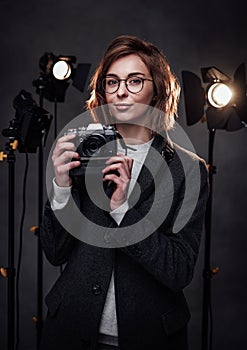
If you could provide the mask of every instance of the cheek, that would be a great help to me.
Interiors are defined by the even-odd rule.
[[[109,94],[106,94],[105,97],[106,103],[108,104],[113,102],[113,95]]]
[[[136,102],[142,103],[148,105],[150,105],[153,99],[154,94],[152,90],[148,91],[147,91],[141,95],[135,95],[136,99]]]

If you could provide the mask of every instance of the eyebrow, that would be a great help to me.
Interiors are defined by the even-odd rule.
[[[139,75],[145,76],[145,74],[140,72],[131,72],[133,73],[129,73],[127,77],[129,77]],[[113,73],[110,73],[105,76],[107,77],[114,77],[119,78],[119,77],[118,75]]]

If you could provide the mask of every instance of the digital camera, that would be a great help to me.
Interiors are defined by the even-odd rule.
[[[75,134],[77,136],[73,141],[77,147],[76,152],[79,152],[81,165],[78,167],[71,169],[69,173],[71,177],[75,176],[79,176],[85,174],[86,169],[88,165],[87,171],[91,174],[98,174],[106,165],[105,163],[107,159],[117,154],[117,144],[116,140],[119,135],[117,130],[113,126],[109,126],[103,125],[99,123],[93,123],[86,126],[80,127],[73,129],[68,129],[65,135],[71,134]]]

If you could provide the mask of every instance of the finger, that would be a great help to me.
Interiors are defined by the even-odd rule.
[[[127,186],[128,188],[128,182],[130,181],[123,181],[123,179],[122,179],[116,175],[114,174],[107,174],[103,179],[103,181],[110,181],[114,182],[117,186],[118,191],[119,189],[123,192],[126,192]]]
[[[124,165],[126,170],[126,175],[127,173],[128,178],[132,178],[131,177],[132,166],[131,165],[133,161],[134,160],[126,156],[123,157],[124,161]]]
[[[126,200],[127,196],[127,193],[129,185],[129,181],[125,182],[121,180],[122,179],[113,174],[109,174],[102,180],[105,181],[109,181],[109,183],[114,183],[116,187],[115,188],[111,196],[111,201],[117,202],[119,205],[116,206],[122,205],[121,204]]]
[[[70,170],[81,165],[80,161],[72,161],[74,162],[70,162],[66,164],[60,164],[60,165],[56,167],[56,174],[59,176],[63,175],[68,173],[69,171]]]
[[[128,167],[131,173],[132,170],[133,164],[134,163],[134,159],[129,157],[125,157],[128,158],[126,160],[128,164]]]
[[[131,169],[133,162],[133,158],[130,157],[120,153],[117,154],[117,155],[124,159],[129,165],[130,169]]]
[[[124,178],[122,179],[126,180],[130,179],[130,172],[128,171],[123,163],[115,163],[108,166],[104,169],[102,170],[103,174],[107,175],[109,173],[116,171],[119,173],[119,177]],[[116,174],[115,176],[117,176]]]
[[[73,150],[77,149],[74,143],[75,142],[69,142],[72,141],[75,137],[77,135],[73,134],[71,134],[63,136],[58,139],[55,147],[54,150],[55,153],[62,153],[60,152],[66,149]]]
[[[110,164],[119,162],[123,162],[123,157],[120,155],[116,156],[114,156],[109,158],[106,162],[106,164]]]
[[[66,134],[68,135],[64,135],[60,137],[57,141],[58,142],[67,142],[67,141],[75,139],[76,135],[77,134]]]
[[[120,154],[119,156],[114,156],[110,158],[110,159],[106,161],[106,164],[121,163],[124,165],[126,173],[129,178],[131,177],[131,172],[133,161],[133,159],[131,158]]]
[[[109,158],[106,162],[106,163],[110,163],[115,162],[131,159],[133,159],[129,157],[120,153],[119,153],[115,156],[113,156]]]
[[[53,155],[57,157],[58,157],[64,152],[68,150],[71,151],[75,151],[76,149],[76,145],[75,147],[74,143],[64,142],[60,143],[57,143],[56,147],[54,148]]]
[[[65,151],[59,156],[58,156],[55,154],[54,153],[52,157],[53,165],[56,166],[70,162],[73,158],[78,159],[79,161],[80,157],[79,154],[77,152],[69,151]]]

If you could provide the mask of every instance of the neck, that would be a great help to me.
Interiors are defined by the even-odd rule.
[[[153,135],[153,131],[147,128],[139,125],[128,124],[126,123],[120,124],[122,123],[118,124],[117,125],[117,129],[121,136],[126,140],[128,144],[140,144],[145,143],[152,139]]]

